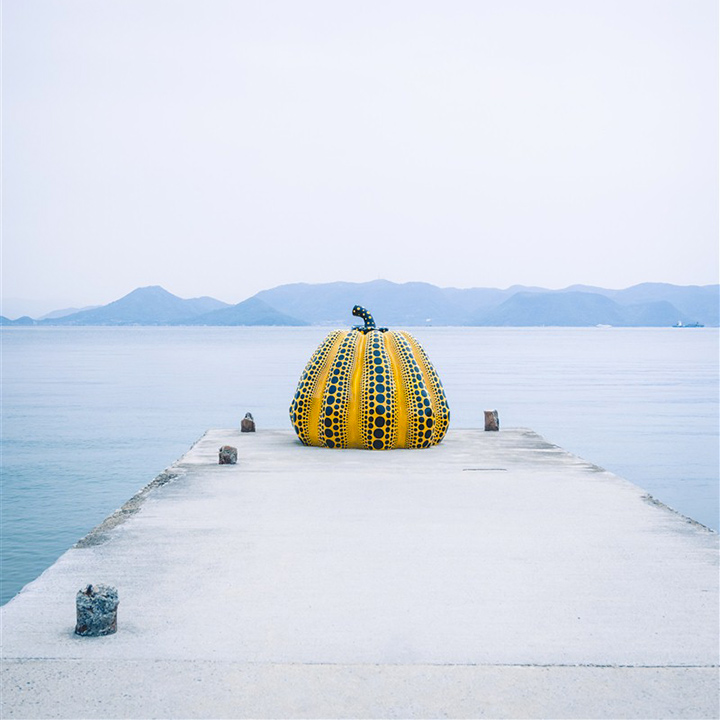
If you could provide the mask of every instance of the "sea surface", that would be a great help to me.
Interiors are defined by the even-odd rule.
[[[302,369],[330,328],[105,327],[5,328],[0,331],[2,346],[2,534],[1,603],[7,601],[65,551],[181,455],[209,428],[236,428],[247,411],[253,412],[258,428],[290,428],[288,408]],[[445,328],[410,329],[427,351],[443,381],[451,407],[451,428],[483,428],[483,410],[498,409],[501,427],[530,427],[556,444],[639,485],[665,504],[713,529],[718,530],[719,407],[718,409],[718,328]]]

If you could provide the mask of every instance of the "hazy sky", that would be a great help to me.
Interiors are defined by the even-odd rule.
[[[264,288],[290,282],[416,280],[457,287],[529,284],[557,288],[578,282],[619,288],[646,281],[703,284],[718,282],[718,13],[716,0],[190,0],[3,0],[3,297],[40,300],[51,307],[106,303],[142,285],[158,284],[183,297],[210,295],[235,303]]]

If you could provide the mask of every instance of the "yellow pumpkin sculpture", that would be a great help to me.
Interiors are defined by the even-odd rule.
[[[440,379],[421,346],[409,333],[378,328],[369,312],[360,306],[354,306],[352,314],[363,319],[366,325],[331,332],[318,348],[305,368],[290,408],[291,421],[300,440],[303,444],[336,448],[365,448],[369,449],[424,448],[439,443],[445,435],[449,421],[449,408]]]

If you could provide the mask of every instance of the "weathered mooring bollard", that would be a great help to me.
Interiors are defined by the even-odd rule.
[[[485,431],[499,431],[499,418],[497,410],[485,410],[484,413]]]
[[[255,432],[255,423],[252,415],[249,411],[242,420],[241,423],[241,432]]]
[[[230,446],[226,445],[219,448],[219,464],[237,464],[237,448]]]
[[[75,633],[82,636],[94,637],[114,634],[117,630],[117,609],[119,602],[117,588],[100,584],[96,585],[89,584],[76,594],[76,609],[77,621],[75,629]]]

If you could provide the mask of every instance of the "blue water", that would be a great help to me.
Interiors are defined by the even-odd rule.
[[[74,543],[176,459],[209,427],[237,427],[245,412],[252,411],[259,428],[290,428],[287,408],[304,365],[328,328],[37,328],[2,328],[2,541],[1,602],[5,602]],[[710,527],[718,529],[718,329],[542,328],[418,328],[415,332],[440,373],[451,407],[451,427],[482,427],[484,409],[498,409],[502,427],[529,426],[557,444],[640,485],[663,502]]]

